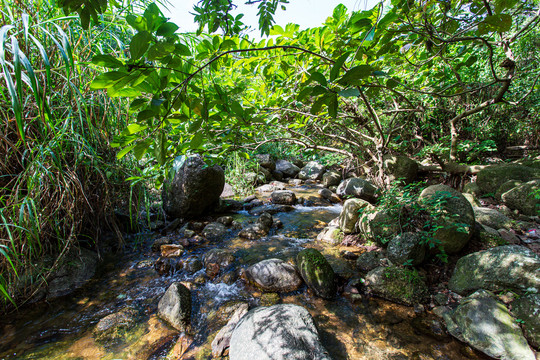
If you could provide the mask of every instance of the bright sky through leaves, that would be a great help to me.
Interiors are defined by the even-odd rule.
[[[378,1],[376,0],[291,0],[286,6],[285,12],[279,8],[274,17],[276,24],[284,26],[289,23],[294,23],[299,24],[302,29],[319,26],[325,21],[327,17],[332,15],[333,9],[340,3],[345,5],[349,11],[355,11],[368,9],[374,6]],[[173,22],[180,26],[180,31],[186,32],[191,31],[195,31],[197,27],[193,20],[192,9],[197,0],[171,0],[167,10],[163,9],[165,16],[170,17]],[[254,37],[260,37],[260,33],[258,30],[257,9],[257,5],[244,5],[242,1],[238,1],[238,7],[234,12],[234,14],[244,13],[245,15],[243,19],[244,23],[254,28],[250,35]]]

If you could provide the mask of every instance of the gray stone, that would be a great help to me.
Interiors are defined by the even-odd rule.
[[[334,245],[340,244],[342,242],[343,238],[343,233],[339,227],[335,227],[329,226],[323,229],[318,235],[317,240],[325,242]]]
[[[496,192],[494,197],[498,200],[500,201],[502,198],[502,194],[503,194],[512,189],[519,186],[519,185],[523,184],[523,181],[515,180],[509,180],[501,185]]]
[[[373,208],[367,208],[368,211],[364,211],[357,223],[356,227],[366,238],[371,239],[380,246],[385,246],[392,239],[401,232],[400,216],[399,215],[400,209],[386,209],[377,211]]]
[[[221,216],[223,217],[219,217],[216,221],[226,226],[230,226],[234,220],[235,219],[231,216]]]
[[[171,326],[180,331],[186,331],[189,326],[191,314],[191,293],[184,285],[176,281],[175,283],[171,284],[161,299],[158,304],[158,316],[170,324]]]
[[[295,267],[279,259],[268,259],[260,262],[247,268],[245,274],[248,281],[264,291],[273,292],[287,292],[297,290],[302,283],[302,281]]]
[[[536,198],[533,193],[540,194],[540,180],[534,180],[522,184],[506,192],[501,195],[502,200],[510,209],[514,209],[525,215],[532,216],[540,214],[540,198]]]
[[[475,348],[496,359],[509,360],[535,360],[535,356],[529,347],[519,327],[505,306],[496,300],[492,294],[484,290],[480,290],[470,296],[463,299],[458,307],[452,312],[445,313],[444,317],[448,330],[453,336]]]
[[[397,236],[389,242],[387,250],[387,255],[390,261],[397,265],[402,265],[406,263],[413,266],[421,264],[424,260],[425,256],[425,244],[423,236],[421,233],[404,233]]]
[[[239,307],[234,313],[227,323],[225,327],[220,330],[212,342],[212,355],[215,357],[221,357],[226,349],[229,347],[232,334],[239,321],[248,313],[248,304],[242,303]]]
[[[260,166],[265,168],[273,172],[276,168],[276,164],[271,155],[267,154],[258,154],[254,156],[256,157],[255,158],[258,162]]]
[[[345,201],[339,217],[339,226],[342,231],[346,234],[352,233],[356,232],[356,224],[359,218],[360,214],[360,210],[365,210],[372,207],[367,201],[360,199],[349,199]]]
[[[220,198],[228,198],[233,197],[235,196],[235,192],[233,187],[230,184],[226,183],[225,182],[224,187],[222,193],[220,194]]]
[[[477,183],[475,182],[470,182],[472,183],[468,183],[463,186],[463,193],[467,193],[472,195],[475,197],[479,197],[481,194],[481,190]]]
[[[288,177],[291,178],[296,177],[296,175],[300,172],[300,168],[297,166],[288,161],[284,160],[278,160],[276,163],[276,171],[278,171],[282,173],[284,177]]]
[[[369,201],[370,202],[374,202],[376,199],[376,194],[377,188],[372,184],[368,181],[361,178],[349,178],[340,183],[338,187],[336,192],[341,198],[345,198],[350,196]]]
[[[324,188],[320,190],[319,189],[318,193],[322,198],[327,200],[333,203],[337,203],[341,202],[341,200],[338,195],[334,193],[330,190],[326,188]]]
[[[298,174],[299,179],[306,180],[321,180],[323,175],[326,171],[326,167],[323,165],[315,161],[310,161],[302,168]]]
[[[462,194],[469,203],[474,207],[480,207],[482,206],[478,199],[472,194],[466,193],[462,193]]]
[[[125,337],[127,332],[137,324],[138,312],[132,308],[127,307],[117,312],[107,315],[99,321],[93,331],[93,335],[97,342],[104,343],[104,345],[110,346],[122,341]]]
[[[449,288],[458,294],[465,295],[479,289],[483,289],[493,291],[512,290],[519,293],[532,292],[537,293],[540,289],[540,257],[526,247],[516,245],[498,246],[488,250],[470,254],[459,259],[449,282]]]
[[[336,171],[328,171],[323,174],[322,181],[323,186],[328,187],[334,186],[338,186],[341,183],[342,177],[340,173]]]
[[[268,307],[259,307],[252,310],[240,320],[231,337],[229,356],[230,360],[330,360],[331,358],[320,342],[317,330],[311,316],[307,310],[297,305],[287,304],[279,304]]]
[[[369,272],[366,276],[366,285],[372,293],[388,300],[403,304],[408,306],[412,306],[419,303],[427,302],[429,299],[429,292],[424,280],[414,269],[409,269],[393,266],[387,267],[379,267]]]
[[[276,204],[289,205],[293,205],[297,202],[296,196],[293,191],[287,190],[281,190],[277,191],[274,191],[271,195],[271,199],[272,203]]]
[[[501,185],[510,180],[529,181],[539,176],[535,169],[520,165],[496,165],[494,166],[490,166],[480,171],[477,175],[477,183],[484,194],[487,193],[495,194]]]
[[[530,295],[523,296],[512,302],[512,312],[516,318],[522,320],[526,338],[528,339],[530,344],[537,349],[540,349],[540,294],[528,294]]]
[[[506,216],[494,209],[485,207],[473,207],[475,218],[476,221],[481,224],[490,227],[494,229],[512,229],[512,220]]]
[[[171,182],[165,182],[162,193],[163,203],[163,208],[168,216],[175,218],[192,217],[199,216],[215,208],[219,201],[220,196],[224,188],[225,181],[223,169],[217,165],[209,166],[205,163],[201,156],[195,155],[187,158],[179,168]]]
[[[298,268],[303,279],[310,289],[318,296],[325,299],[331,299],[335,297],[337,289],[334,272],[331,266],[322,254],[318,250],[311,248],[307,248],[298,253],[296,260]]]
[[[212,249],[205,253],[203,259],[203,263],[205,267],[209,267],[211,263],[212,264],[216,264],[221,268],[225,268],[234,263],[234,256],[230,250],[222,249]]]
[[[463,196],[460,192],[446,185],[432,185],[423,190],[419,197],[419,202],[426,207],[432,217],[438,217],[435,221],[435,225],[440,227],[433,235],[434,240],[441,245],[446,253],[450,254],[454,254],[458,252],[467,244],[470,239],[474,229],[475,218],[473,209],[471,205]]]
[[[418,171],[419,166],[418,166],[417,162],[405,156],[397,155],[385,155],[383,158],[383,164],[387,177],[390,182],[400,179],[406,184],[413,182],[416,178]]]
[[[213,240],[218,239],[221,237],[226,234],[227,230],[226,226],[223,224],[219,222],[212,222],[205,226],[202,232],[202,235],[209,239]]]
[[[368,272],[382,266],[385,266],[386,258],[385,253],[381,251],[367,251],[359,255],[356,261],[356,265],[359,271],[364,272]]]

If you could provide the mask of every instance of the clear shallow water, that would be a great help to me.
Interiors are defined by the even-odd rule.
[[[156,316],[158,301],[173,281],[182,281],[191,287],[193,300],[192,331],[187,337],[192,344],[184,355],[184,359],[211,359],[210,343],[217,332],[226,323],[235,302],[242,301],[257,305],[262,294],[258,291],[246,286],[240,279],[228,285],[218,280],[196,283],[205,270],[190,275],[182,271],[167,276],[159,276],[153,268],[153,262],[158,256],[149,250],[153,240],[161,235],[149,233],[138,235],[139,246],[100,265],[102,274],[74,293],[50,304],[44,303],[30,305],[13,314],[0,319],[0,359],[164,359],[179,337],[178,332],[170,328]],[[340,296],[335,301],[326,301],[313,296],[305,287],[295,292],[281,295],[281,302],[298,304],[307,308],[316,320],[323,343],[334,359],[449,359],[486,358],[467,351],[464,345],[449,337],[440,340],[420,332],[412,325],[416,316],[413,309],[374,298],[363,298],[354,302]],[[226,248],[233,252],[239,267],[245,267],[262,260],[275,257],[291,261],[303,247],[316,247],[325,254],[338,274],[348,277],[355,274],[352,262],[341,259],[340,248],[327,246],[313,240],[327,222],[338,216],[342,207],[336,206],[312,207],[296,206],[293,212],[275,214],[285,225],[279,230],[272,230],[268,237],[253,241],[239,239],[232,231],[220,241],[203,244],[189,249],[183,256],[201,256],[211,248]],[[120,344],[105,344],[96,342],[92,332],[98,321],[107,315],[118,311],[127,306],[137,309],[140,315],[134,328],[130,330]],[[256,219],[245,212],[234,216],[240,221],[252,221]],[[316,196],[317,188],[303,189],[301,197]]]

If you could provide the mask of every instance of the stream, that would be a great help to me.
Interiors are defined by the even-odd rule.
[[[29,305],[0,319],[0,359],[164,359],[181,335],[157,317],[157,305],[162,295],[172,282],[179,281],[190,285],[193,305],[191,344],[181,359],[211,359],[211,341],[231,315],[227,308],[239,301],[250,303],[250,308],[259,305],[262,293],[245,284],[241,278],[228,281],[219,276],[212,280],[205,279],[205,268],[191,275],[184,270],[160,277],[153,266],[158,254],[151,251],[153,241],[162,236],[158,233],[146,232],[132,235],[127,239],[125,250],[121,255],[110,254],[99,266],[98,275],[84,286],[69,295],[49,303],[43,302]],[[282,303],[293,303],[305,307],[315,319],[322,342],[334,359],[484,359],[488,358],[442,332],[432,331],[429,324],[437,324],[435,316],[429,313],[415,313],[415,309],[372,297],[360,295],[354,298],[341,295],[331,302],[314,296],[304,285],[300,290],[280,295]],[[268,236],[258,240],[247,240],[237,237],[238,230],[229,229],[228,234],[218,241],[209,241],[187,248],[182,257],[196,256],[201,260],[204,253],[213,248],[227,249],[234,253],[237,269],[243,268],[265,259],[276,257],[290,262],[300,250],[307,247],[314,247],[325,255],[337,274],[344,279],[358,277],[354,261],[343,258],[342,251],[358,252],[358,249],[331,245],[314,240],[326,224],[338,216],[341,210],[341,205],[308,207],[296,205],[294,211],[273,215],[283,223],[281,230],[273,228]],[[92,331],[100,319],[127,306],[136,308],[140,314],[134,327],[127,332],[120,343],[106,344],[96,342]],[[291,188],[300,197],[316,196],[320,187],[315,185]],[[233,215],[235,220],[245,223],[257,219],[245,210]]]

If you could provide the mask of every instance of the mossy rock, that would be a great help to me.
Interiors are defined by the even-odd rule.
[[[390,182],[400,179],[406,184],[408,184],[412,182],[416,179],[419,167],[417,162],[405,156],[385,155],[383,158],[383,164],[387,177]]]
[[[348,199],[344,204],[341,212],[339,218],[339,226],[343,233],[348,234],[356,232],[356,224],[359,218],[361,210],[364,211],[373,209],[373,206],[364,200],[358,199]]]
[[[119,311],[106,316],[100,320],[94,329],[93,334],[96,342],[109,346],[113,346],[123,341],[126,337],[128,333],[137,323],[139,313],[133,308],[126,307]]]
[[[384,209],[379,211],[365,211],[358,220],[356,227],[365,237],[372,240],[380,246],[386,246],[387,243],[401,232],[400,216],[399,216],[401,209]]]
[[[490,166],[480,171],[477,176],[477,183],[481,190],[484,194],[488,193],[495,194],[501,185],[510,180],[529,181],[539,176],[538,170],[522,165],[497,165],[495,166]]]
[[[431,216],[435,219],[434,224],[439,228],[432,234],[436,245],[441,245],[444,250],[447,254],[454,254],[459,252],[469,241],[473,233],[475,220],[473,208],[464,196],[458,191],[446,185],[439,184],[430,186],[423,190],[419,197],[419,203],[429,211]]]
[[[540,351],[540,294],[529,294],[529,295],[520,297],[512,303],[512,312],[516,318],[523,320],[523,326],[525,331],[525,335],[531,345]]]
[[[427,286],[423,278],[413,269],[395,266],[379,267],[369,272],[366,277],[366,284],[372,293],[388,300],[410,306],[420,303],[426,303],[429,299],[429,294]]]
[[[502,200],[509,208],[517,210],[524,215],[531,216],[540,215],[540,200],[533,195],[540,191],[540,180],[534,180],[522,184],[506,192],[501,195]]]
[[[316,249],[309,248],[301,251],[297,256],[296,261],[302,277],[310,289],[318,296],[325,299],[331,299],[335,297],[337,290],[334,271],[324,256]]]

